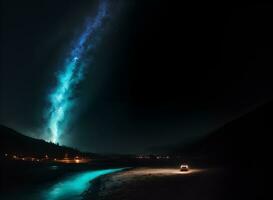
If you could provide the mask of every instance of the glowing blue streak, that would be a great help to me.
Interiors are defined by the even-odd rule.
[[[83,199],[82,198],[81,194],[88,189],[89,183],[91,181],[95,179],[100,176],[112,173],[121,171],[126,168],[120,168],[116,169],[109,169],[83,172],[75,175],[67,178],[68,179],[63,180],[56,184],[52,186],[49,190],[45,192],[44,196],[45,197],[41,199],[48,200],[65,200],[69,199],[69,200],[73,199],[74,200],[79,199]]]
[[[103,20],[107,15],[107,0],[101,0],[99,6],[97,15],[92,19],[87,20],[84,32],[80,35],[79,39],[75,42],[70,54],[65,60],[63,71],[60,72],[57,77],[57,85],[49,96],[50,106],[47,115],[47,129],[50,134],[50,141],[55,143],[59,141],[60,136],[62,135],[67,124],[69,119],[69,112],[75,103],[75,99],[73,97],[75,90],[75,88],[84,77],[86,63],[84,59],[84,55],[90,46],[89,41],[93,47],[96,43],[97,32],[101,29],[103,24]]]

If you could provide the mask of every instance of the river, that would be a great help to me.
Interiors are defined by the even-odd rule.
[[[13,200],[11,199],[22,200],[78,200],[82,199],[82,194],[91,186],[92,188],[92,183],[89,182],[93,180],[100,176],[121,171],[125,168],[116,168],[114,169],[92,170],[77,172],[73,173],[58,180],[49,184],[41,185],[33,187],[29,189],[25,189],[21,191],[17,191],[11,194],[6,194],[2,199],[6,199]]]

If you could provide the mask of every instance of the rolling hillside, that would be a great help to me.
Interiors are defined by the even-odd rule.
[[[212,160],[222,162],[237,163],[235,164],[250,165],[248,164],[254,165],[259,163],[268,159],[270,155],[270,151],[272,144],[271,136],[273,132],[273,120],[272,116],[273,108],[272,101],[261,106],[241,117],[228,123],[224,126],[213,132],[207,137],[200,141],[196,143],[186,147],[179,146],[175,147],[173,152],[177,154],[184,154],[203,155],[208,157]]]
[[[0,128],[0,151],[2,155],[6,154],[11,154],[28,156],[43,157],[46,155],[50,156],[48,157],[63,158],[66,153],[69,156],[89,156],[92,154],[83,153],[78,150],[69,147],[61,146],[51,143],[49,143],[43,140],[36,139],[29,137],[17,132],[16,131],[9,128],[1,125]]]

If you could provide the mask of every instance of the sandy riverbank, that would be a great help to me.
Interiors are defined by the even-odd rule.
[[[196,200],[200,199],[205,200],[223,199],[223,194],[226,200],[228,199],[226,188],[226,181],[227,175],[220,169],[192,169],[188,172],[181,172],[176,168],[136,168],[133,169],[102,177],[91,183],[91,186],[85,196],[86,200],[98,199],[101,200],[145,200],[143,199],[156,200],[167,199],[174,200],[179,199],[192,200],[192,199]]]

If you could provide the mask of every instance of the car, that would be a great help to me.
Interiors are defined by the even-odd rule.
[[[189,166],[186,164],[181,164],[180,169],[180,171],[189,171]]]

